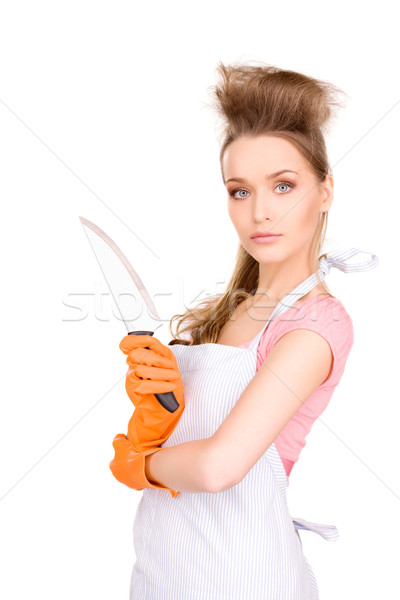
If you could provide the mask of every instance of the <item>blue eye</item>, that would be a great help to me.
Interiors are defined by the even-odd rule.
[[[295,186],[291,183],[287,182],[279,182],[276,187],[281,186],[287,186],[291,189]],[[284,191],[283,193],[285,193]]]
[[[236,192],[238,192],[242,191],[248,193],[244,188],[238,188],[234,190],[229,194],[232,197],[239,199],[236,195],[235,197]],[[241,196],[241,198],[245,198],[247,196]]]

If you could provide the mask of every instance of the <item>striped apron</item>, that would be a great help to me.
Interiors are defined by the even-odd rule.
[[[292,518],[289,512],[286,493],[287,481],[285,469],[273,442],[239,484],[218,493],[181,493],[173,499],[168,490],[145,488],[135,516],[133,534],[136,559],[131,575],[130,600],[317,600],[319,596],[315,576],[303,553],[299,529],[313,531],[328,541],[338,539],[339,535],[336,526],[315,523],[299,518]],[[256,373],[258,343],[270,321],[319,283],[314,274],[298,286],[278,304],[268,321],[246,349],[209,342],[192,346],[176,344],[170,347],[176,358],[184,383],[185,409],[171,436],[161,445],[166,447],[212,436],[232,409],[244,390]],[[379,260],[374,255],[371,261],[356,265],[344,261],[361,250],[349,249],[320,260],[319,274],[323,280],[332,265],[346,272],[373,268]]]

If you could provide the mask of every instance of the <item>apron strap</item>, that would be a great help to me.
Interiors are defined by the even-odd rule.
[[[379,261],[377,256],[366,251],[356,248],[351,248],[349,249],[332,253],[326,258],[320,259],[320,266],[319,271],[320,275],[324,277],[328,274],[331,267],[335,267],[344,272],[348,272],[365,271],[370,270],[376,267]],[[362,262],[354,263],[348,263],[347,259],[359,253],[363,253],[370,254],[371,259]]]
[[[292,518],[293,523],[296,530],[308,530],[316,533],[328,541],[334,541],[340,538],[339,532],[336,526],[311,522],[301,518]]]
[[[379,261],[377,256],[363,250],[356,248],[350,248],[350,249],[338,251],[330,254],[325,258],[320,259],[319,264],[318,272],[321,280],[323,280],[333,266],[344,272],[366,271],[376,267]],[[303,296],[307,293],[319,283],[314,273],[297,286],[293,291],[288,294],[278,303],[270,317],[269,321],[289,308],[295,303],[298,298]],[[353,263],[348,263],[347,260],[358,253],[366,253],[371,255],[370,259],[363,262]]]
[[[326,276],[332,267],[337,268],[344,272],[366,271],[375,268],[379,262],[378,257],[370,252],[362,250],[358,248],[350,248],[350,249],[338,251],[328,254],[326,258],[320,258],[318,272],[321,282]],[[297,299],[302,297],[317,285],[319,284],[315,272],[296,287],[278,303],[264,327],[252,341],[248,349],[253,349],[257,347],[260,339],[268,325],[275,317],[289,309],[295,303]],[[370,259],[362,262],[354,263],[348,263],[348,259],[359,253],[365,253],[371,255]]]

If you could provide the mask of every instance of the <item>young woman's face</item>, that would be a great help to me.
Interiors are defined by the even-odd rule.
[[[300,252],[307,255],[317,226],[320,212],[328,210],[333,200],[333,177],[328,174],[322,188],[316,185],[318,179],[294,144],[283,138],[266,135],[254,137],[243,136],[237,139],[228,146],[222,159],[222,169],[228,194],[228,212],[243,247],[259,262],[281,262]],[[259,231],[281,234],[269,243],[257,243],[251,236]]]

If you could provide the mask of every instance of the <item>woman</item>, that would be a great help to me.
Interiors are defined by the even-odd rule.
[[[117,479],[133,489],[144,489],[134,523],[135,562],[131,580],[130,599],[306,600],[319,598],[315,576],[303,553],[299,529],[309,529],[328,539],[338,539],[337,528],[290,517],[286,495],[289,476],[315,419],[323,412],[342,376],[353,341],[353,322],[340,300],[330,293],[323,280],[332,265],[344,271],[367,270],[377,265],[377,257],[354,265],[348,261],[359,249],[321,255],[329,210],[333,200],[333,180],[323,135],[340,91],[332,85],[298,73],[266,65],[226,65],[219,64],[220,83],[214,89],[216,108],[225,121],[220,157],[221,171],[228,198],[228,212],[240,240],[235,268],[224,295],[205,300],[198,308],[172,318],[179,318],[177,333],[167,347],[152,336],[125,336],[120,345],[129,366],[125,387],[135,407],[126,436],[120,433],[114,440],[115,457],[109,466]],[[163,409],[153,394],[173,391],[180,406],[173,414]],[[190,332],[190,340],[179,337]]]

